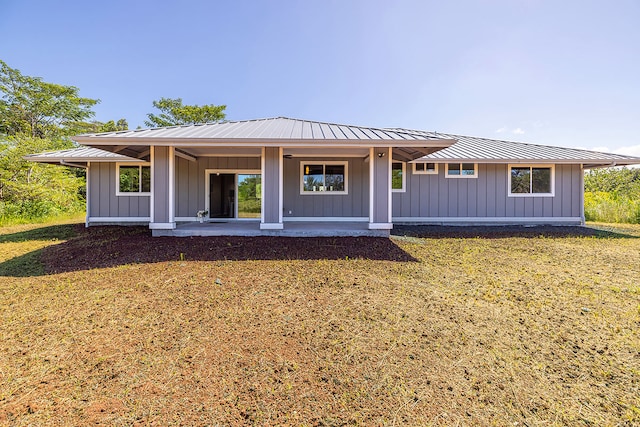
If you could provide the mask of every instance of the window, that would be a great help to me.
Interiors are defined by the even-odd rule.
[[[392,162],[392,191],[397,192],[405,192],[405,163],[401,162]]]
[[[473,163],[447,163],[446,166],[445,178],[477,178],[478,175],[477,164]]]
[[[313,163],[307,163],[301,162],[301,174],[302,178],[301,185],[301,194],[347,194],[347,162],[335,162]]]
[[[542,165],[509,165],[509,196],[519,197],[534,196],[554,196],[554,167]]]
[[[117,190],[116,195],[133,195],[150,194],[151,190],[151,173],[149,165],[131,165],[117,164],[118,175]]]
[[[437,174],[438,172],[438,165],[435,163],[413,163],[413,173],[416,174]]]

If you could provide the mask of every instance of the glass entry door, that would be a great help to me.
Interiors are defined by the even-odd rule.
[[[261,174],[237,173],[210,173],[209,178],[209,218],[235,218],[244,219],[261,217]]]
[[[238,174],[237,177],[237,192],[238,196],[237,207],[237,218],[260,218],[261,214],[261,174]]]

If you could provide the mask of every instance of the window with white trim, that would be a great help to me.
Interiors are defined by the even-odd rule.
[[[151,191],[151,169],[149,164],[117,164],[117,186],[116,195],[149,195]]]
[[[301,194],[347,194],[347,161],[341,161],[339,162],[301,162]]]
[[[406,167],[404,162],[392,162],[392,170],[391,168],[392,176],[392,192],[405,192],[405,180],[406,182],[405,173]]]
[[[446,166],[445,175],[446,178],[478,178],[478,167],[477,163],[448,163],[444,165]]]
[[[509,187],[509,196],[516,197],[549,196],[554,196],[554,165],[509,165],[508,171]]]
[[[413,173],[416,174],[437,174],[438,172],[438,164],[436,163],[413,163]]]

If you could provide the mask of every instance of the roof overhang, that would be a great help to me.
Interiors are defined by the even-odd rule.
[[[259,149],[266,147],[279,147],[300,153],[307,150],[311,153],[318,151],[326,151],[329,155],[329,150],[333,150],[336,154],[342,151],[346,153],[374,147],[393,148],[393,159],[404,161],[411,161],[453,145],[457,141],[453,139],[397,140],[336,140],[264,139],[230,139],[188,138],[128,138],[89,136],[75,136],[73,140],[84,145],[139,159],[149,159],[150,146],[172,146],[186,154],[196,157],[221,155],[225,156],[234,155],[260,155]]]

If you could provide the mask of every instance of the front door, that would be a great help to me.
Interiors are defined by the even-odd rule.
[[[209,176],[209,218],[238,218],[243,219],[260,218],[261,214],[261,173],[223,173],[211,172]]]
[[[209,210],[209,218],[235,218],[235,189],[236,185],[235,180],[235,174],[223,173],[211,173],[209,180],[209,199],[210,203]]]

